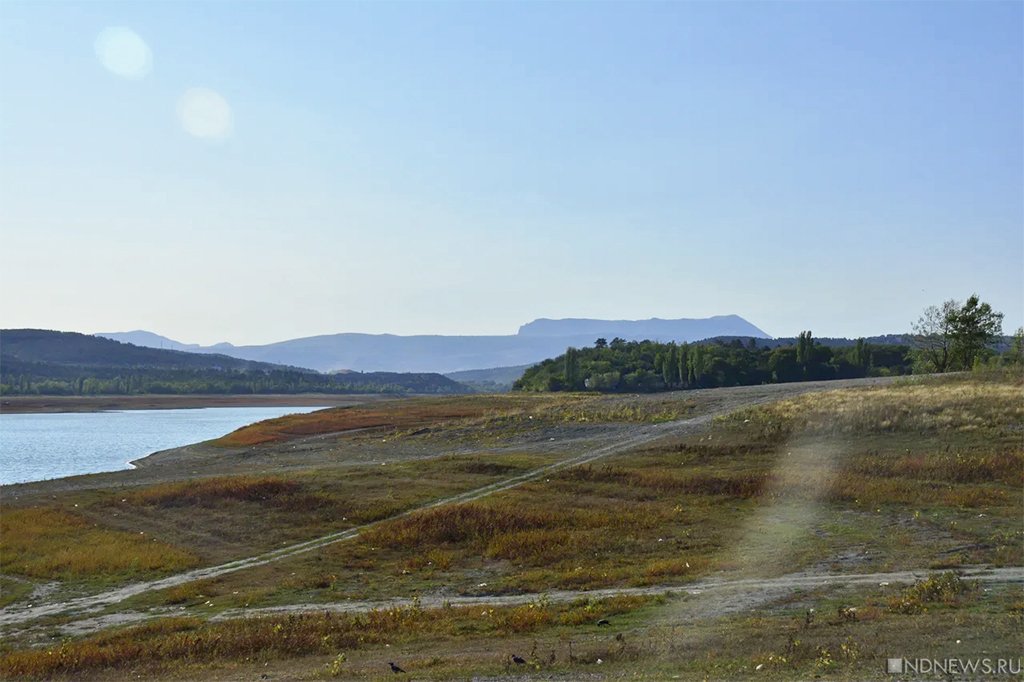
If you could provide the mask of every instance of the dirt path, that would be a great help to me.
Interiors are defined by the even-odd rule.
[[[603,599],[619,596],[651,596],[669,594],[683,594],[694,596],[735,592],[744,596],[751,606],[756,604],[762,595],[769,595],[775,592],[831,586],[858,586],[892,584],[911,584],[918,580],[942,572],[929,569],[893,572],[848,574],[824,573],[819,574],[797,573],[768,579],[709,579],[686,585],[586,590],[554,590],[546,592],[509,595],[451,596],[424,596],[415,600],[410,598],[370,601],[348,601],[340,603],[320,603],[300,604],[254,609],[232,609],[217,614],[211,620],[224,620],[238,617],[326,611],[345,613],[418,606],[424,608],[483,606],[513,606],[534,603],[542,599],[553,602],[569,602],[581,599]],[[961,577],[987,584],[1024,583],[1024,567],[987,568],[982,566],[961,570]],[[744,609],[723,609],[727,611]]]
[[[156,580],[135,583],[105,592],[52,603],[27,606],[13,605],[0,610],[0,628],[7,628],[49,616],[83,614],[97,611],[140,594],[172,587],[199,580],[208,579],[285,559],[337,543],[354,539],[369,528],[431,508],[474,501],[518,486],[564,469],[588,463],[650,443],[665,436],[687,434],[701,428],[717,416],[726,414],[740,408],[790,397],[807,392],[888,383],[884,378],[795,384],[779,384],[731,389],[712,389],[690,393],[695,398],[707,397],[708,410],[695,417],[653,425],[631,426],[621,431],[615,441],[532,471],[459,494],[437,500],[388,518],[343,531],[330,534],[253,556],[218,565],[201,568]]]
[[[865,573],[815,573],[803,572],[765,579],[707,579],[685,585],[669,585],[581,590],[554,590],[545,592],[508,595],[475,595],[471,596],[427,595],[415,598],[397,598],[385,600],[351,600],[333,603],[318,602],[259,608],[239,608],[226,610],[211,617],[211,621],[305,613],[364,613],[376,610],[420,608],[517,606],[540,602],[565,603],[584,599],[597,600],[620,596],[684,595],[688,598],[666,615],[666,622],[692,622],[751,610],[800,590],[827,587],[841,588],[908,584],[942,572],[932,569],[921,569],[893,572]],[[83,636],[113,626],[137,623],[159,617],[183,615],[180,608],[160,607],[143,612],[135,611],[97,616],[54,627],[63,636]],[[1024,584],[1024,567],[967,567],[959,571],[962,578],[986,585]]]

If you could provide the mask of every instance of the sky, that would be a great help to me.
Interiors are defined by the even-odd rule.
[[[535,317],[668,318],[739,314],[772,335],[860,336],[908,331],[926,306],[977,294],[1004,314],[1007,334],[1024,321],[1024,2],[518,2],[2,2],[0,8],[0,326],[104,332],[146,329],[186,342],[252,344],[336,332],[508,334]]]

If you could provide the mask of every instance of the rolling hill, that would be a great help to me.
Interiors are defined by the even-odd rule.
[[[328,393],[465,393],[468,389],[457,382],[435,373],[354,372],[328,376],[306,368],[246,360],[219,354],[186,352],[143,347],[80,333],[30,329],[0,330],[0,390],[5,395],[28,394],[67,394],[208,393],[212,394],[321,392]]]

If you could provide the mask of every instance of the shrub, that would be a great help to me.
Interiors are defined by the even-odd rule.
[[[976,581],[966,581],[954,572],[950,571],[919,580],[901,594],[891,599],[889,603],[889,610],[898,613],[913,614],[927,611],[928,605],[933,604],[955,605],[965,598],[977,592],[978,586]]]
[[[127,499],[132,504],[171,507],[203,505],[207,506],[219,504],[224,500],[230,500],[248,502],[263,502],[279,500],[285,496],[298,494],[302,486],[297,482],[277,477],[233,476],[192,480],[178,483],[170,483],[153,486],[131,493]]]

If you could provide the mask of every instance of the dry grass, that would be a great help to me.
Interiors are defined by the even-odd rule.
[[[895,504],[916,507],[986,508],[994,506],[1004,506],[1020,501],[1019,492],[1009,491],[982,484],[967,484],[951,485],[946,483],[916,480],[910,477],[900,477],[886,478],[884,472],[877,475],[845,473],[835,478],[830,485],[826,497],[830,501],[852,503],[871,506]]]
[[[695,495],[723,496],[747,499],[758,496],[768,483],[768,472],[751,473],[719,474],[704,473],[685,475],[668,470],[631,469],[613,466],[596,466],[587,465],[562,472],[559,477],[567,480],[606,483],[632,488],[651,490],[659,493]]]
[[[891,457],[861,457],[849,464],[846,469],[865,476],[891,478],[899,478],[938,482],[950,484],[999,483],[1018,488],[1024,487],[1024,452],[998,451],[984,454],[955,452],[921,453]]]
[[[0,517],[0,568],[6,572],[42,578],[116,577],[144,573],[179,571],[195,566],[198,559],[189,552],[157,541],[141,533],[135,534],[101,528],[80,517],[58,509],[45,508],[6,509]]]
[[[418,513],[379,526],[364,533],[363,540],[370,544],[394,547],[419,547],[468,542],[480,544],[502,534],[515,533],[533,529],[554,527],[567,521],[555,511],[534,511],[507,506],[493,507],[482,502],[439,507]]]
[[[925,567],[933,562],[1020,562],[1020,489],[1024,487],[1024,450],[1019,435],[1022,413],[1019,385],[954,382],[831,392],[767,405],[718,421],[711,430],[555,474],[470,504],[442,506],[381,524],[350,543],[157,595],[166,605],[212,601],[220,607],[419,594],[444,586],[464,593],[684,583],[731,566],[752,532],[775,542],[774,529],[791,530],[777,565],[766,560],[756,567],[761,576],[834,561],[838,555],[870,556],[870,562],[833,568],[862,571]],[[521,635],[563,637],[564,629],[593,623],[612,612],[608,602],[557,607],[541,603],[504,609],[408,609],[366,615],[277,618],[202,624],[188,619],[73,642],[47,651],[18,651],[0,661],[0,676],[77,677],[99,670],[177,670],[188,664],[190,674],[212,663],[255,662],[309,655],[337,657],[339,652],[406,642],[456,649],[465,636],[509,641]],[[894,633],[885,645],[898,640],[906,627],[924,627],[923,618],[944,618],[943,638],[960,620],[951,619],[957,608],[971,610],[986,597],[940,578],[905,591],[888,587],[874,602],[822,605],[814,625],[805,625],[803,608],[794,616],[731,620],[706,646],[671,659],[676,640],[655,659],[651,650],[607,638],[577,649],[577,662],[560,672],[581,677],[580,662],[602,658],[608,671],[617,660],[631,673],[636,660],[655,669],[666,659],[678,665],[671,672],[718,678],[828,675],[848,670],[868,674],[885,651],[871,644],[875,632]],[[327,505],[309,515],[304,532],[339,512],[367,505],[407,509],[414,501],[516,474],[541,464],[528,456],[442,457],[413,464],[317,473],[235,477],[162,485],[131,492],[120,507],[183,526],[199,518],[203,533],[220,532],[244,519],[259,519],[252,532],[270,536],[278,526],[306,523],[305,502],[320,500]],[[442,440],[458,432],[510,430],[559,422],[621,419],[655,421],[691,409],[679,398],[612,400],[592,396],[473,398],[403,401],[420,406],[405,425],[381,408],[388,427],[414,437],[423,427]],[[794,519],[769,512],[796,499],[813,502],[814,518]],[[803,453],[800,466],[785,468],[786,456]],[[478,410],[468,415],[457,406],[480,399]],[[345,421],[312,422],[308,428],[334,428]],[[284,439],[302,436],[273,428],[263,431]],[[477,662],[472,674],[501,674]],[[715,659],[711,650],[735,652]]]
[[[758,566],[759,571],[786,571],[828,560],[850,544],[870,548],[871,567],[880,569],[981,562],[1020,563],[1019,536],[1008,531],[1007,514],[1018,513],[1024,456],[1019,446],[989,437],[1014,416],[1018,396],[1000,386],[932,386],[937,393],[926,400],[920,386],[908,385],[875,390],[846,390],[831,394],[826,403],[856,424],[861,421],[843,401],[877,413],[906,390],[939,415],[968,396],[984,395],[982,407],[972,408],[997,420],[981,431],[911,431],[914,420],[905,420],[896,432],[836,435],[824,418],[820,430],[797,434],[790,415],[785,420],[786,441],[765,439],[756,424],[783,423],[778,404],[747,411],[744,418],[718,421],[710,431],[613,457],[603,463],[569,469],[473,503],[431,509],[380,525],[351,543],[329,547],[320,555],[257,570],[245,579],[272,590],[253,597],[254,603],[408,595],[450,584],[470,591],[483,581],[489,591],[589,588],[692,581],[715,570],[736,568],[737,543],[748,542],[751,524],[765,523],[761,512],[798,503],[815,518],[764,517],[801,540],[799,548],[779,544],[779,563]],[[519,455],[494,454],[483,457],[443,457],[419,463],[381,487],[378,476],[394,476],[403,470],[389,466],[344,483],[353,499],[369,499],[379,490],[407,490],[431,480],[453,480],[466,476],[509,477],[539,464]],[[536,414],[586,403],[590,396],[570,396],[555,403],[527,403],[522,410]],[[227,577],[221,591],[248,593],[252,585]],[[897,555],[904,542],[924,544],[913,552]],[[489,424],[494,415],[459,423]],[[275,510],[273,495],[259,509]],[[794,452],[799,464],[782,465]],[[971,548],[962,552],[941,553],[958,546]]]
[[[403,641],[416,637],[452,639],[475,635],[502,635],[530,633],[562,623],[592,622],[601,616],[628,612],[652,603],[650,598],[631,597],[561,605],[538,603],[506,608],[448,608],[424,610],[415,606],[351,614],[321,613],[231,620],[207,624],[195,618],[169,618],[48,648],[16,651],[0,656],[0,674],[5,678],[49,678],[57,675],[78,676],[102,670],[156,670],[211,662],[258,661],[296,658],[311,655],[335,655],[343,651]]]
[[[777,442],[790,438],[794,432],[859,436],[902,432],[923,434],[948,433],[968,433],[981,430],[994,430],[1003,434],[1011,433],[1024,419],[1024,402],[1021,398],[1021,387],[1018,383],[980,382],[964,382],[924,383],[816,393],[736,412],[716,421],[739,428],[762,440]]]
[[[486,558],[507,560],[519,565],[542,566],[574,559],[579,553],[606,548],[615,542],[615,533],[633,533],[643,529],[652,529],[664,523],[672,514],[659,505],[637,505],[625,510],[606,508],[553,508],[538,509],[503,498],[496,500],[434,508],[383,524],[364,533],[358,542],[363,545],[385,547],[405,552],[458,546],[461,553],[470,552]]]
[[[343,407],[271,419],[243,427],[213,442],[222,447],[242,447],[281,442],[305,437],[373,428],[390,430],[397,436],[421,435],[450,436],[454,430],[468,430],[479,435],[539,428],[542,424],[600,422],[658,422],[681,418],[690,414],[696,405],[695,401],[676,395],[626,397],[585,394],[536,394],[532,395],[499,395],[443,398],[421,398],[388,402],[374,407]]]
[[[364,408],[350,407],[336,408],[266,420],[243,427],[215,441],[216,445],[227,447],[238,447],[285,441],[308,436],[380,427],[406,428],[483,415],[488,410],[488,405],[464,400],[452,400],[440,402],[433,400],[402,401],[397,405],[391,404],[377,408]]]
[[[334,500],[327,495],[308,493],[298,481],[277,476],[233,476],[201,479],[151,486],[129,494],[126,499],[130,504],[166,507],[222,506],[231,502],[247,502],[287,509],[308,510],[334,505]]]

